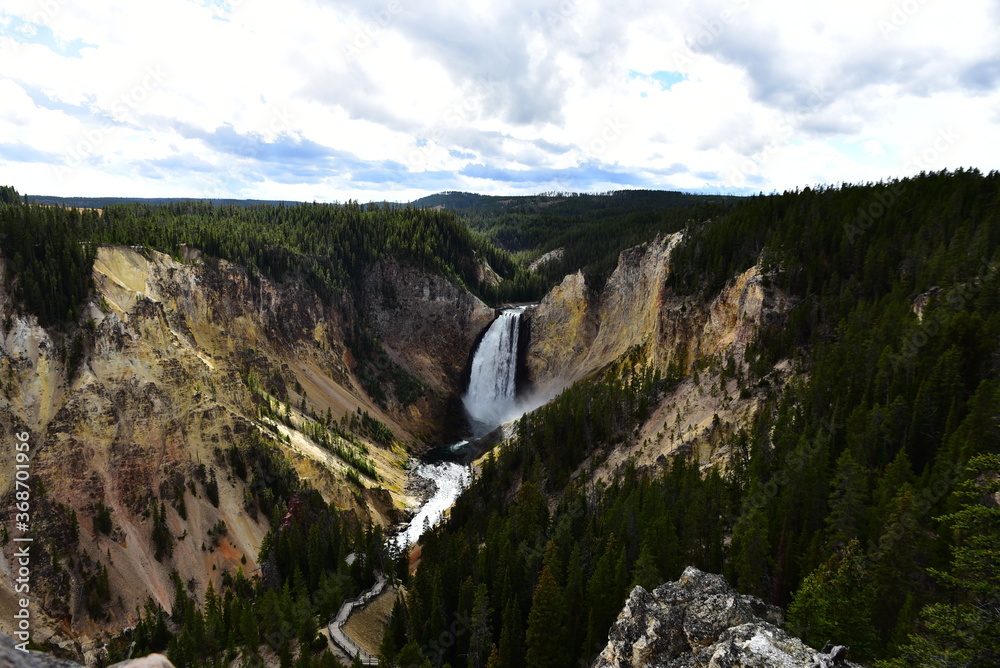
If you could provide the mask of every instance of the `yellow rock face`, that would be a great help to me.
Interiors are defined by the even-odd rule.
[[[586,374],[588,370],[584,364],[599,330],[598,310],[592,303],[593,297],[588,289],[582,271],[566,276],[560,285],[554,287],[528,315],[531,331],[529,348],[526,354],[527,365],[538,388],[544,391],[557,384],[574,380]]]
[[[535,386],[544,389],[576,380],[604,367],[621,356],[633,346],[644,345],[657,338],[658,316],[665,296],[663,284],[667,276],[669,253],[680,238],[678,234],[622,251],[617,267],[599,294],[590,290],[582,273],[570,275],[547,295],[530,316],[531,340],[527,354],[527,364]]]
[[[687,376],[652,412],[646,423],[605,462],[598,475],[608,475],[630,456],[642,466],[663,463],[662,457],[678,451],[694,452],[704,465],[725,464],[726,453],[717,449],[723,435],[751,418],[759,403],[758,392],[742,393],[731,375],[724,383],[719,371],[732,357],[735,370],[745,369],[745,350],[761,324],[781,318],[788,306],[785,296],[773,289],[766,289],[756,265],[735,278],[718,294],[706,303],[677,295],[665,285],[670,271],[670,253],[682,237],[678,233],[623,251],[616,268],[601,291],[589,290],[582,272],[567,276],[560,285],[552,289],[528,316],[531,335],[526,361],[534,389],[548,396],[570,383],[628,359],[637,366],[651,366],[665,372],[672,363]],[[772,379],[779,387],[791,374],[791,366],[784,362],[775,371]],[[696,366],[702,370],[696,379],[692,372]]]
[[[199,599],[211,581],[218,591],[222,572],[242,568],[252,574],[267,525],[264,517],[251,517],[244,505],[245,484],[230,472],[221,454],[247,432],[282,433],[280,447],[296,470],[330,502],[384,525],[395,522],[398,509],[412,504],[402,466],[408,455],[404,447],[383,448],[368,444],[380,481],[361,476],[362,488],[346,480],[349,465],[305,435],[313,414],[338,418],[361,409],[386,424],[401,445],[418,442],[410,427],[424,419],[403,411],[388,415],[365,396],[344,341],[358,310],[349,300],[326,304],[304,286],[250,280],[244,271],[223,261],[182,263],[147,249],[100,247],[92,272],[96,291],[83,316],[94,320],[81,365],[69,370],[64,352],[72,343],[14,314],[10,298],[0,288],[0,316],[11,324],[0,336],[0,467],[13,471],[11,436],[22,429],[31,432],[33,484],[43,485],[49,510],[61,504],[76,511],[80,539],[74,557],[107,567],[113,596],[110,623],[94,624],[83,608],[81,584],[39,567],[33,591],[39,595],[35,628],[39,636],[70,628],[87,645],[100,630],[127,627],[148,596],[169,610],[172,598],[171,570],[176,568],[182,580],[194,582]],[[493,311],[441,279],[407,269],[401,285],[417,283],[429,293],[407,295],[409,312],[440,315],[435,339],[422,342],[420,333],[393,342],[413,345],[427,360],[399,359],[426,383],[436,382],[443,393],[457,384],[476,333],[465,333],[489,322]],[[149,500],[166,496],[167,524],[175,538],[173,558],[160,563],[153,558]],[[15,600],[11,571],[0,566],[0,630],[10,633]],[[267,426],[257,410],[264,394],[284,405],[287,393],[289,424]],[[201,465],[218,476],[220,507],[208,503],[202,483],[189,488]],[[98,502],[109,506],[115,530],[110,536],[95,533],[93,522]],[[445,316],[457,306],[463,307],[462,331],[456,335]],[[0,495],[9,498],[14,478],[0,475]],[[183,488],[186,519],[181,517],[171,500]],[[221,522],[228,530],[214,546],[208,531]],[[434,359],[436,345],[450,349],[444,366]],[[250,371],[264,389],[254,394],[248,386]],[[308,410],[299,410],[304,394]]]

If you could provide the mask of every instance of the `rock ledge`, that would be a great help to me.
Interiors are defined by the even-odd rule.
[[[846,668],[858,666],[843,659],[845,648],[835,647],[827,653],[810,648],[799,639],[788,635],[779,627],[783,621],[782,609],[767,604],[756,597],[738,594],[721,575],[705,573],[689,566],[676,583],[665,583],[650,593],[639,585],[633,590],[609,634],[609,642],[595,664],[595,668],[620,668],[645,666],[661,668],[829,668],[834,666]]]

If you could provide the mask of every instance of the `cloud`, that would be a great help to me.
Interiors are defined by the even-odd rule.
[[[21,162],[48,162],[58,159],[54,154],[39,150],[20,142],[14,142],[12,143],[0,143],[0,161]]]
[[[157,170],[162,173],[168,173],[177,171],[202,173],[211,172],[216,169],[216,166],[196,156],[182,155],[176,155],[168,157],[146,161],[144,164],[153,170]]]
[[[808,183],[875,180],[912,172],[913,161],[942,128],[953,127],[961,137],[931,167],[998,168],[1000,88],[1000,10],[992,0],[967,0],[960,9],[946,4],[843,0],[836,13],[776,0],[681,0],[668,7],[652,0],[626,0],[614,5],[583,0],[529,0],[420,3],[396,0],[373,4],[355,0],[290,0],[279,5],[261,0],[164,0],[138,11],[124,0],[50,4],[11,0],[0,11],[0,180],[37,193],[238,196],[266,199],[343,200],[411,197],[445,189],[522,193],[631,187],[738,192],[791,188]]]
[[[981,61],[969,66],[961,73],[959,80],[962,84],[971,90],[978,92],[996,91],[997,84],[1000,79],[1000,58],[995,57]]]
[[[292,134],[281,134],[276,139],[269,141],[262,135],[254,133],[239,133],[232,126],[227,124],[208,132],[191,126],[176,126],[177,131],[185,138],[201,140],[209,150],[236,157],[256,159],[265,162],[292,163],[296,164],[321,162],[329,158],[346,157],[344,153]]]

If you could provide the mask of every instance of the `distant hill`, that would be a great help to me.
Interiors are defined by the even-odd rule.
[[[566,214],[623,207],[669,208],[707,202],[733,202],[741,198],[734,196],[689,194],[675,191],[624,190],[597,194],[577,193],[545,193],[528,196],[495,196],[453,191],[442,192],[414,200],[408,205],[418,208],[437,208],[449,210],[460,214],[473,212],[485,214],[515,213],[526,214],[544,212]],[[210,202],[215,206],[226,205],[245,206],[295,204],[304,202],[283,200],[177,197],[146,198],[140,197],[114,197],[27,195],[28,202],[42,205],[100,209],[116,204],[142,203],[154,205],[193,201]],[[379,205],[407,205],[402,203],[383,201]]]
[[[443,192],[415,200],[410,204],[419,208],[442,208],[461,213],[477,213],[486,214],[547,212],[565,214],[627,206],[632,207],[669,208],[705,202],[732,202],[741,198],[734,196],[706,195],[691,194],[674,191],[642,190],[622,190],[596,194],[578,193],[545,193],[527,196],[493,196],[454,191]]]
[[[641,190],[624,190],[597,194],[561,193],[544,193],[533,196],[490,196],[459,192],[445,192],[415,200],[411,206],[452,211],[471,229],[484,235],[497,246],[517,255],[527,265],[546,255],[551,261],[536,264],[537,273],[550,285],[560,281],[565,275],[582,269],[599,284],[615,266],[622,250],[652,239],[659,234],[671,233],[683,228],[690,219],[704,220],[721,214],[745,198],[735,196],[701,195],[669,191]]]
[[[467,227],[501,249],[516,255],[520,264],[525,267],[545,255],[555,261],[536,264],[535,283],[551,286],[568,274],[583,269],[598,285],[616,265],[619,252],[658,235],[678,231],[691,219],[704,220],[720,214],[745,198],[734,196],[693,194],[676,191],[640,190],[621,190],[594,194],[550,192],[527,196],[491,195],[449,191],[423,197],[408,203],[384,201],[355,205],[366,211],[387,207],[442,210],[454,214]],[[161,206],[189,202],[243,208],[293,206],[302,203],[275,200],[216,198],[68,197],[28,195],[26,201],[40,205],[102,210],[119,205]],[[508,288],[518,293],[538,291],[522,285],[516,289],[511,282]]]

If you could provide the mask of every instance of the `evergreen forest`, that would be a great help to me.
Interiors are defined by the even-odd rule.
[[[163,650],[178,667],[250,664],[272,651],[284,667],[337,666],[317,633],[343,600],[371,584],[376,566],[405,586],[381,642],[381,666],[577,668],[595,659],[631,588],[676,580],[687,565],[722,574],[738,589],[786,609],[788,630],[816,648],[831,640],[851,647],[851,659],[888,668],[915,665],[987,667],[1000,662],[1000,173],[958,169],[885,182],[811,188],[736,199],[637,192],[499,200],[454,194],[416,206],[303,204],[119,203],[99,211],[25,204],[13,188],[0,189],[0,238],[7,286],[19,308],[46,326],[76,333],[97,243],[147,246],[180,257],[186,245],[273,279],[304,281],[327,299],[358,294],[362,268],[389,256],[442,275],[493,303],[537,300],[566,273],[583,270],[594,287],[606,280],[621,250],[663,234],[683,232],[672,259],[669,288],[692,299],[709,300],[736,275],[759,263],[768,286],[785,294],[792,305],[782,321],[757,332],[745,367],[731,369],[742,391],[764,402],[755,419],[724,436],[734,457],[723,470],[680,455],[657,471],[626,463],[607,481],[594,481],[592,473],[682,380],[681,364],[653,369],[637,349],[518,421],[514,436],[487,458],[446,522],[423,536],[416,573],[406,568],[409,556],[387,549],[382,532],[345,517],[292,475],[273,446],[254,438],[229,446],[227,465],[254,490],[256,507],[272,522],[260,554],[261,576],[234,574],[197,604],[178,580],[172,615],[149,603],[131,637],[112,640],[108,657]],[[769,372],[784,359],[802,371],[780,391],[771,386]],[[476,279],[481,259],[503,279],[495,286]],[[559,247],[563,255],[532,273],[527,263]]]

